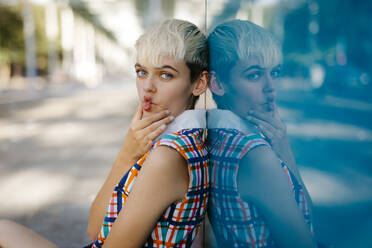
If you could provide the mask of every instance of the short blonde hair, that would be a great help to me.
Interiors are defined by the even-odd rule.
[[[190,70],[190,76],[191,82],[195,81],[202,71],[208,70],[209,53],[208,52],[208,45],[206,37],[197,26],[187,21],[175,19],[167,20],[160,24],[154,26],[141,35],[135,44],[136,50],[136,57],[138,61],[142,61],[153,66],[160,66],[163,57],[168,56],[180,61],[184,61]]]
[[[282,63],[282,56],[281,45],[278,39],[271,33],[267,30],[251,22],[242,20],[231,20],[218,25],[214,29],[209,35],[208,38],[210,58],[210,71],[213,71],[218,81],[222,84],[228,87],[231,85],[230,78],[230,73],[233,67],[240,61],[253,59],[267,68],[270,67],[275,66]],[[219,108],[227,108],[228,103],[224,96],[220,96],[212,93],[213,98]]]
[[[278,39],[271,33],[267,30],[249,21],[237,20],[231,20],[217,26],[210,34],[208,38],[210,53],[210,70],[213,70],[222,82],[223,83],[228,83],[229,79],[228,75],[230,71],[237,62],[243,60],[253,58],[257,59],[259,63],[266,67],[270,67],[282,63],[282,56],[281,45]]]

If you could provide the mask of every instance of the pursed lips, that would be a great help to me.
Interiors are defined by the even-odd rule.
[[[143,103],[143,109],[146,111],[151,111],[152,105],[153,105],[152,98],[148,96],[144,96]]]

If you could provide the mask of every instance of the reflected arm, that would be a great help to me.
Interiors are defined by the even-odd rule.
[[[316,248],[314,239],[295,200],[289,182],[284,173],[280,163],[274,152],[268,146],[260,146],[247,153],[245,157],[243,158],[239,169],[238,186],[241,195],[246,195],[257,207],[259,211],[264,217],[265,221],[269,227],[275,242],[279,247],[292,248],[303,247]]]

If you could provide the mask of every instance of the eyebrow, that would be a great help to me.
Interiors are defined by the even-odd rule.
[[[249,67],[245,69],[244,69],[242,73],[244,73],[252,69],[264,70],[265,69],[257,65],[254,65]]]
[[[168,69],[166,68],[176,71],[178,74],[179,72],[179,71],[173,67],[169,65],[164,65],[160,67],[156,67],[155,69]],[[145,67],[138,63],[137,64],[136,62],[135,67],[141,67],[145,68]]]
[[[173,67],[169,65],[163,65],[162,67],[158,67],[155,69],[167,69],[165,68],[171,69],[177,72],[178,74],[178,70]]]

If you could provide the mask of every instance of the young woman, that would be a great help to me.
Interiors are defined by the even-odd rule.
[[[192,110],[199,95],[206,91],[208,76],[208,50],[205,36],[194,24],[179,20],[168,20],[161,24],[153,27],[140,37],[136,43],[137,57],[135,68],[137,75],[137,87],[140,103],[120,153],[110,173],[91,207],[88,231],[92,243],[86,247],[190,247],[198,231],[206,210],[209,186],[208,165],[208,155],[201,138],[205,124],[205,112]],[[11,241],[0,235],[0,244],[2,248],[17,247],[55,247],[54,245],[27,229],[11,222],[3,222],[0,226],[0,234],[10,226],[13,231]],[[16,243],[13,238],[26,237],[28,241],[24,243]]]
[[[219,109],[208,111],[208,139],[211,167],[211,191],[209,209],[209,216],[218,247],[275,247],[296,248],[315,247],[311,217],[311,201],[297,168],[289,145],[285,126],[280,120],[275,99],[282,58],[280,44],[268,31],[248,21],[234,20],[219,25],[212,31],[208,38],[210,50],[210,88]]]

